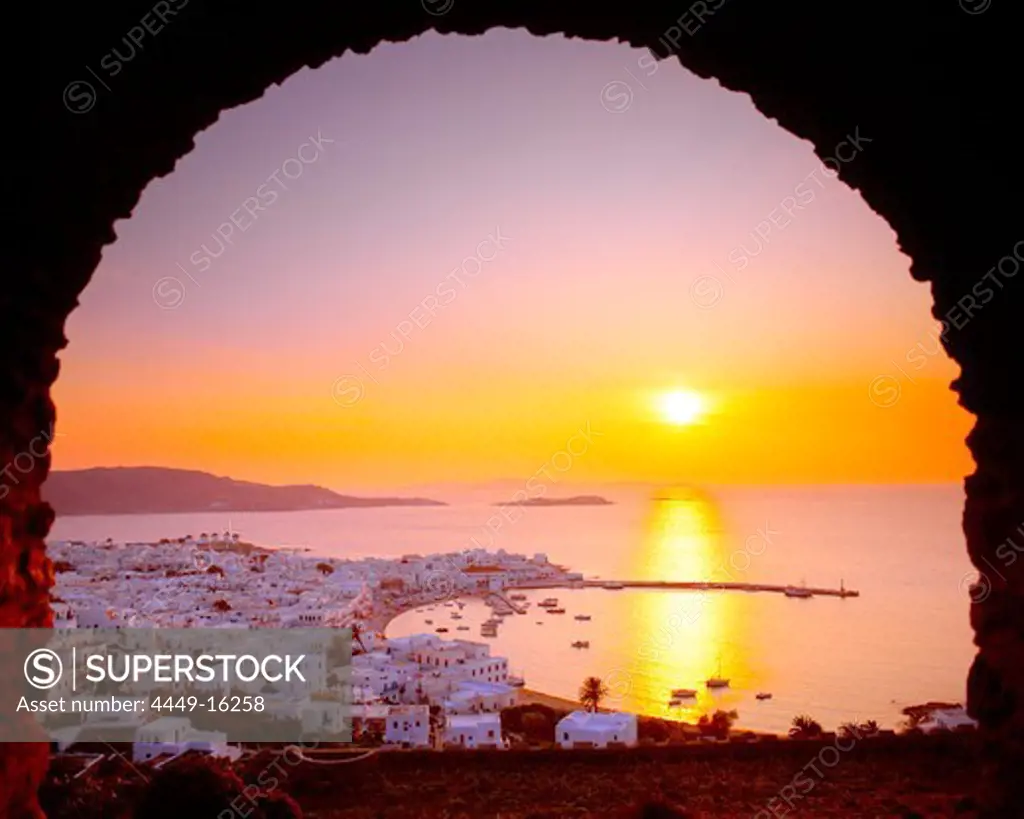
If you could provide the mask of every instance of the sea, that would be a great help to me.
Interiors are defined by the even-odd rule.
[[[961,526],[964,495],[961,485],[710,487],[616,486],[586,489],[613,502],[600,505],[499,508],[511,492],[477,491],[441,497],[449,506],[368,508],[290,512],[57,517],[50,539],[134,541],[230,530],[263,547],[303,547],[318,555],[347,558],[447,552],[476,547],[538,555],[587,577],[608,580],[712,580],[853,589],[859,598],[790,598],[770,592],[562,589],[527,592],[528,612],[506,618],[491,642],[492,652],[509,658],[511,671],[524,677],[529,689],[574,700],[584,677],[600,676],[609,689],[606,706],[689,722],[720,708],[738,711],[738,726],[784,734],[796,714],[809,714],[829,730],[847,721],[876,720],[882,727],[899,728],[904,707],[929,701],[964,702],[966,676],[974,654],[969,618],[969,585],[977,577],[967,558]],[[481,640],[479,625],[491,612],[481,601],[469,600],[456,621],[449,607],[403,613],[388,626],[389,637],[449,628],[447,636]],[[672,688],[696,688],[698,696],[678,707],[668,704]],[[547,596],[557,597],[566,614],[548,615],[535,604]],[[728,689],[708,690],[703,682],[713,674],[730,679]]]

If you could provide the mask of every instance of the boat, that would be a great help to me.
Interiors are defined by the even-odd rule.
[[[525,594],[520,593],[510,594],[510,599],[516,601],[525,601],[527,598]]]
[[[446,627],[439,627],[435,629],[435,632],[440,633],[446,633],[450,630]]]
[[[506,679],[506,684],[513,687],[521,688],[525,686],[525,679],[521,676],[509,675]]]
[[[698,693],[695,689],[690,689],[681,688],[671,690],[671,698],[674,700],[678,700],[691,698],[695,698]]]
[[[462,615],[458,613],[452,611],[451,615],[451,619],[458,620],[463,619]]]
[[[760,692],[756,694],[756,700],[768,700],[772,698],[772,693],[768,692]]]
[[[726,688],[729,687],[730,679],[721,677],[721,659],[719,658],[717,671],[715,675],[708,678],[705,682],[706,687],[710,689]]]
[[[540,607],[549,608],[553,608],[558,606],[558,599],[548,597],[536,604]]]
[[[467,631],[469,630],[469,626],[463,625],[459,625],[457,628],[458,631]]]
[[[497,628],[493,626],[482,625],[480,633],[482,637],[497,637]]]
[[[543,621],[537,620],[539,621],[535,621],[536,623],[536,625],[542,625],[544,624]]]
[[[589,641],[579,641],[579,640],[572,643],[572,647],[577,648],[589,648]]]
[[[804,598],[804,599],[813,597],[813,593],[806,588],[806,584],[802,582],[801,586],[786,586],[783,591],[785,596],[793,598]]]
[[[548,614],[564,614],[566,610],[563,608],[548,608],[547,611]]]
[[[603,588],[607,590],[620,590],[624,588],[624,584],[620,582],[614,581],[604,581],[602,584]]]
[[[591,615],[578,614],[574,616],[574,620],[581,621],[591,621]]]
[[[426,619],[425,618],[424,623],[428,625],[433,625],[433,620],[431,619]]]

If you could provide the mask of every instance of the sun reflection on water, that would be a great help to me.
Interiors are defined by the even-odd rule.
[[[731,690],[708,691],[704,680],[719,673],[735,680],[745,675],[746,669],[732,638],[742,626],[734,593],[679,591],[643,592],[632,596],[626,632],[633,636],[634,644],[622,654],[626,673],[614,675],[611,683],[614,707],[693,722],[703,713],[730,706]],[[729,571],[722,528],[717,509],[710,498],[692,490],[677,489],[663,492],[653,499],[642,548],[637,551],[630,576],[638,578],[687,581],[722,579]],[[697,698],[683,700],[680,706],[669,706],[672,689],[696,689]]]

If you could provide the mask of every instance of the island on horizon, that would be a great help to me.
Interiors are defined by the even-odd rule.
[[[538,497],[517,502],[513,505],[537,507],[558,506],[586,506],[613,505],[614,502],[597,495],[580,495],[563,498],[554,498]],[[491,504],[495,506],[510,505],[506,502]]]
[[[316,485],[270,485],[231,479],[196,470],[146,466],[142,467],[105,467],[51,472],[42,489],[43,497],[61,516],[262,511],[305,511],[309,510],[407,506],[447,506],[445,502],[419,497],[358,497],[340,494]]]

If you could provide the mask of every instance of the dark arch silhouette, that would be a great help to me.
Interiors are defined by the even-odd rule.
[[[953,387],[978,421],[967,441],[978,467],[968,479],[964,526],[968,551],[983,580],[972,592],[971,615],[979,651],[968,680],[968,707],[981,723],[987,745],[980,790],[989,815],[1004,815],[1023,803],[1020,772],[1024,767],[1024,562],[1019,557],[1024,516],[1024,382],[1019,361],[1024,234],[1018,128],[1013,117],[1020,101],[1019,5],[1007,0],[878,0],[841,4],[802,0],[780,3],[734,0],[598,4],[584,0],[389,0],[359,3],[313,0],[303,4],[133,0],[123,3],[50,6],[38,32],[38,50],[13,68],[10,77],[34,76],[36,93],[23,108],[12,108],[14,132],[28,137],[12,157],[16,177],[7,195],[21,197],[14,212],[14,265],[1,294],[0,455],[7,467],[0,492],[0,624],[7,627],[50,625],[47,594],[53,576],[43,545],[54,514],[39,498],[50,460],[40,440],[51,433],[55,414],[49,390],[57,375],[64,322],[114,234],[115,220],[127,217],[150,180],[168,173],[221,111],[257,99],[269,85],[348,51],[365,53],[382,41],[403,41],[430,29],[474,35],[497,25],[644,46],[731,90],[749,93],[760,112],[813,145],[824,161],[857,133],[872,141],[854,162],[836,162],[839,176],[891,225],[917,279],[931,281],[935,316],[947,323],[942,344],[963,370]],[[0,804],[10,816],[37,816],[34,794],[46,764],[46,746],[0,746]],[[994,294],[984,302],[978,284],[987,281]],[[31,128],[23,128],[21,111],[30,111]],[[950,605],[968,604],[951,589]]]

